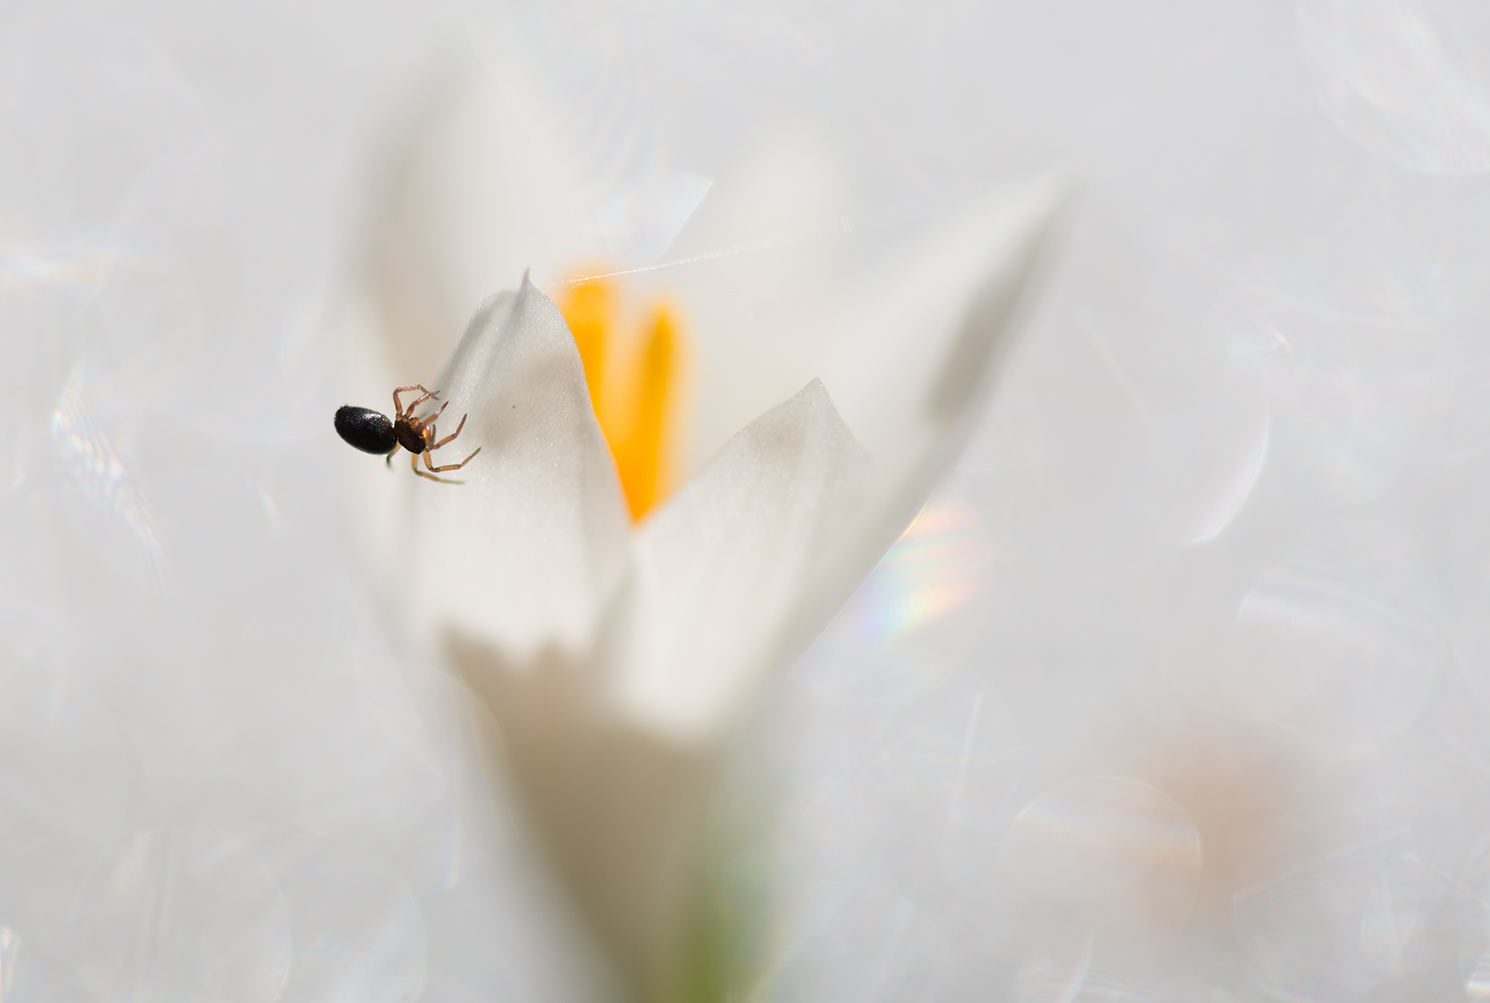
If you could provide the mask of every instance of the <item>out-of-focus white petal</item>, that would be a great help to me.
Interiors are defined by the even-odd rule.
[[[824,378],[843,419],[872,460],[872,483],[840,553],[824,562],[824,578],[811,591],[831,609],[838,606],[898,534],[904,530],[931,490],[957,458],[980,419],[1056,240],[1071,196],[1067,185],[1048,175],[1013,190],[990,193],[953,220],[911,244],[885,270],[864,283],[846,330],[849,334]],[[821,608],[804,608],[801,630],[814,633],[821,621]]]
[[[443,391],[437,379],[476,307],[533,268],[540,275],[587,253],[586,241],[567,201],[551,149],[526,124],[487,72],[469,53],[457,52],[451,70],[427,102],[416,108],[417,117],[390,163],[381,196],[368,221],[366,260],[344,332],[339,375],[345,402],[386,408],[391,387],[416,382]],[[351,517],[371,562],[388,576],[407,572],[400,550],[412,513],[405,485],[395,484],[361,457],[344,455],[341,462],[357,505]]]
[[[821,382],[813,379],[800,393],[761,416],[730,440],[711,464],[641,528],[620,616],[620,636],[600,650],[615,699],[627,715],[665,734],[691,739],[712,734],[728,721],[761,676],[779,664],[782,629],[804,600],[803,589],[817,578],[822,557],[837,550],[862,501],[867,472],[863,453],[839,417]]]
[[[913,242],[877,273],[861,282],[845,337],[824,377],[847,424],[879,465],[895,470],[924,456],[926,444],[969,418],[975,421],[1012,340],[1018,311],[1058,228],[1069,190],[1055,177],[1046,175],[1014,189],[994,191]]]
[[[526,126],[485,70],[466,57],[408,140],[404,153],[394,164],[386,196],[371,223],[367,281],[391,351],[394,370],[405,379],[431,380],[449,355],[454,339],[478,304],[532,267],[541,275],[588,251],[584,237],[564,192],[553,154]]]
[[[746,424],[800,390],[810,380],[821,377],[837,320],[838,296],[843,286],[842,239],[847,213],[847,174],[823,143],[808,134],[793,133],[778,138],[740,167],[719,179],[665,255],[670,266],[638,277],[677,297],[693,343],[693,404],[687,430],[688,469],[697,472]]]
[[[546,854],[595,935],[632,988],[645,999],[663,996],[657,989],[676,975],[699,904],[708,795],[717,765],[718,743],[673,742],[647,725],[619,717],[596,689],[592,665],[550,648],[527,660],[508,657],[496,646],[452,627],[446,632],[446,650],[474,694],[492,714],[500,730],[503,765],[516,784]]]
[[[422,623],[437,628],[455,626],[513,656],[528,656],[545,644],[575,651],[587,648],[598,610],[624,567],[631,529],[612,460],[593,413],[575,343],[557,307],[526,280],[517,294],[505,293],[486,303],[470,324],[439,385],[448,407],[438,426],[442,436],[454,431],[462,414],[470,415],[460,437],[436,453],[436,464],[458,462],[479,446],[484,451],[462,470],[441,475],[466,481],[463,486],[444,486],[402,475],[403,489],[414,494],[409,536],[413,550],[406,565],[417,570],[407,591]]]

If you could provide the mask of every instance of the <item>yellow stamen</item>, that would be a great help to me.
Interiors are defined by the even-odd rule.
[[[658,305],[652,318],[651,333],[643,352],[634,425],[623,449],[617,453],[620,476],[634,519],[640,519],[667,490],[662,478],[664,468],[664,431],[674,356],[674,322],[667,308]]]
[[[561,308],[562,312],[575,339],[581,358],[593,406],[597,414],[601,413],[604,378],[603,362],[607,327],[612,327],[613,291],[609,283],[599,280],[591,280],[578,285],[570,291]]]
[[[665,500],[672,489],[671,462],[676,452],[677,401],[679,397],[685,344],[675,310],[663,305],[654,306],[642,331],[627,338],[616,337],[616,291],[606,280],[589,280],[571,290],[560,306],[579,349],[597,418],[610,447],[633,520],[640,520],[651,508]]]

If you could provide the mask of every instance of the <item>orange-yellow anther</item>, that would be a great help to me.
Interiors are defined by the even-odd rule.
[[[575,286],[569,293],[561,306],[561,310],[575,339],[581,358],[593,405],[597,414],[601,413],[605,374],[603,367],[607,329],[613,326],[614,293],[610,284],[602,280],[591,280]]]
[[[666,306],[653,307],[641,332],[618,338],[615,288],[598,278],[576,285],[564,298],[560,307],[577,342],[597,419],[610,447],[633,520],[639,520],[671,492],[671,460],[675,450],[676,401],[679,395],[682,337],[675,313]]]
[[[624,449],[617,453],[620,476],[634,519],[640,519],[666,492],[667,485],[663,481],[666,459],[664,451],[670,444],[665,439],[674,355],[674,321],[666,307],[657,307],[651,319],[650,336],[645,338],[640,368],[635,420]]]

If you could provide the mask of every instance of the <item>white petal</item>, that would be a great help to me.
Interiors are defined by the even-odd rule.
[[[597,935],[633,985],[648,985],[667,969],[692,901],[710,750],[671,743],[653,731],[613,715],[595,684],[593,636],[603,607],[612,606],[630,551],[633,532],[610,455],[593,415],[574,342],[555,305],[527,281],[517,294],[505,293],[488,303],[473,322],[447,369],[451,415],[468,406],[472,416],[459,442],[474,429],[484,451],[463,471],[465,486],[415,485],[426,546],[417,557],[426,616],[460,674],[500,726],[505,763],[560,874]]]
[[[367,286],[387,336],[397,378],[405,382],[433,380],[476,306],[532,267],[540,274],[571,265],[573,256],[585,254],[588,246],[569,205],[554,156],[520,118],[494,81],[466,55],[404,144],[404,154],[391,168],[389,183],[370,228]]]
[[[830,569],[816,594],[822,610],[804,611],[803,630],[811,630],[836,609],[905,527],[958,456],[984,413],[988,399],[1052,254],[1070,198],[1069,187],[1050,175],[1011,191],[994,192],[904,252],[885,273],[863,284],[857,314],[846,327],[854,339],[839,348],[837,362],[824,378],[844,419],[873,462],[873,484],[841,551],[822,560]]]
[[[550,650],[528,660],[506,658],[496,648],[452,628],[447,637],[449,656],[500,727],[505,766],[518,785],[526,809],[567,888],[632,987],[654,987],[675,975],[697,899],[707,794],[716,762],[717,745],[675,744],[646,725],[618,718],[598,700],[590,665]],[[665,994],[643,992],[644,999]]]
[[[839,552],[844,532],[861,503],[866,471],[863,455],[819,381],[814,380],[794,397],[767,412],[730,440],[713,462],[641,528],[615,639],[603,649],[614,698],[628,718],[645,723],[665,735],[693,739],[711,733],[727,722],[761,677],[795,651],[783,643],[806,590],[822,577],[821,556]]]
[[[696,473],[746,424],[793,394],[812,379],[821,377],[834,320],[832,313],[842,282],[842,230],[848,209],[846,173],[823,144],[810,135],[793,134],[768,145],[736,172],[719,180],[665,256],[667,261],[681,263],[636,277],[678,300],[693,341],[694,403],[688,430],[688,469]]]
[[[637,533],[629,584],[596,651],[611,686],[602,691],[584,656],[547,649],[514,657],[499,637],[473,636],[463,621],[446,626],[447,652],[501,727],[507,764],[569,888],[633,986],[656,989],[677,977],[697,901],[703,821],[723,724],[761,674],[782,662],[777,642],[802,583],[814,580],[813,558],[839,532],[858,495],[864,460],[818,381],[761,417],[733,438],[710,466]]]
[[[991,383],[1011,344],[1020,308],[1058,229],[1069,191],[1056,178],[1046,176],[1014,190],[993,192],[909,246],[880,273],[861,283],[846,342],[839,347],[825,379],[848,425],[878,463],[897,465],[924,452],[924,439],[970,415],[979,417]]]
[[[462,470],[439,475],[464,480],[464,485],[442,485],[404,475],[415,500],[409,532],[418,543],[410,558],[418,572],[408,591],[422,623],[437,630],[455,626],[512,657],[526,656],[546,645],[577,651],[587,648],[597,613],[623,570],[631,531],[612,458],[595,421],[575,344],[557,307],[526,280],[519,291],[495,297],[474,317],[439,386],[449,406],[439,424],[441,435],[453,433],[462,414],[470,415],[460,437],[436,453],[436,464],[458,462],[479,445],[483,451]]]

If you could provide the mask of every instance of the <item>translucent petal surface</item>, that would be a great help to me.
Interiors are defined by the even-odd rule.
[[[862,501],[865,469],[862,454],[817,380],[794,397],[764,414],[733,438],[706,469],[641,529],[621,616],[619,644],[601,653],[616,698],[629,714],[667,734],[700,735],[729,720],[762,674],[780,662],[787,625],[800,607],[814,601],[804,591],[819,580],[824,560],[842,546],[844,530]]]
[[[671,741],[652,728],[621,717],[600,701],[591,666],[549,649],[530,659],[515,659],[455,627],[448,636],[448,653],[474,692],[491,711],[500,728],[503,765],[515,779],[527,820],[541,839],[542,852],[610,958],[632,986],[654,986],[675,975],[699,890],[701,838],[717,749],[711,745]]]
[[[567,256],[582,255],[587,245],[569,209],[551,153],[529,129],[492,79],[462,47],[453,52],[452,66],[404,144],[372,226],[367,279],[401,382],[434,379],[473,309],[485,298],[509,287],[524,270],[534,266],[545,272],[570,265]]]
[[[877,274],[864,280],[845,338],[824,377],[848,425],[876,461],[882,484],[905,476],[906,468],[921,464],[929,452],[943,453],[962,444],[959,437],[935,451],[927,447],[979,414],[999,367],[1011,347],[1018,311],[1054,237],[1068,193],[1058,180],[1050,176],[1013,190],[992,192],[912,242]]]
[[[824,373],[825,361],[840,319],[844,269],[842,235],[847,224],[846,170],[823,142],[804,132],[778,137],[716,183],[665,257],[676,265],[636,277],[641,283],[671,292],[688,315],[696,346],[692,418],[689,429],[689,472],[699,472],[738,430]]]
[[[781,660],[783,630],[825,552],[831,551],[859,500],[865,462],[817,381],[741,430],[706,470],[642,527],[635,539],[630,573],[606,633],[598,640],[594,667],[550,648],[531,658],[514,658],[502,638],[476,634],[468,618],[449,627],[451,656],[502,727],[506,757],[567,884],[628,976],[642,986],[673,978],[697,898],[703,821],[723,727],[737,716],[743,700]]]
[[[411,594],[424,623],[436,627],[455,624],[513,654],[529,654],[548,643],[579,650],[587,648],[600,602],[620,572],[631,530],[610,455],[591,409],[577,350],[556,306],[526,281],[517,294],[504,294],[484,306],[469,327],[440,384],[448,407],[438,426],[443,436],[454,432],[462,414],[468,416],[460,436],[437,453],[437,463],[457,462],[479,446],[483,452],[462,470],[441,475],[465,480],[453,487],[405,477],[402,487],[413,494],[412,566],[417,569]]]
[[[820,607],[805,609],[798,630],[807,637],[816,632],[825,613],[834,611],[912,519],[931,489],[953,463],[983,413],[989,395],[1016,336],[1057,234],[1069,193],[1058,180],[1050,176],[1010,192],[992,193],[916,243],[864,292],[859,313],[846,328],[853,336],[840,347],[838,365],[829,367],[826,381],[848,425],[873,462],[870,486],[839,551],[822,562],[813,590]]]

